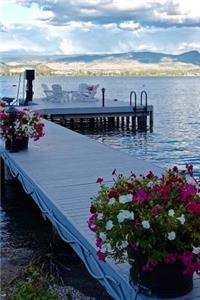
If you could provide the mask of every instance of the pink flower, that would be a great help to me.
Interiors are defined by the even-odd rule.
[[[139,250],[139,245],[137,244],[132,244],[130,245],[132,250],[136,252]]]
[[[105,255],[102,251],[101,253],[101,250],[98,250],[97,255],[99,259],[100,260],[105,261],[106,257],[106,253]]]
[[[134,197],[133,196],[133,201],[138,201],[142,203],[142,204],[146,202],[148,199],[148,193],[142,189],[140,189],[140,191],[139,189]]]
[[[164,257],[164,261],[168,264],[173,263],[177,260],[177,255],[173,253],[169,254],[168,254]]]
[[[8,117],[8,115],[4,112],[0,112],[0,120],[3,121],[7,119]]]
[[[94,89],[94,86],[92,85],[88,85],[87,88],[90,92],[91,91]]]
[[[96,241],[96,246],[99,248],[101,248],[102,243],[102,239],[101,238],[97,238]]]
[[[160,209],[160,208],[156,206],[152,208],[151,211],[153,215],[156,215]]]
[[[158,265],[158,261],[157,260],[154,260],[150,261],[150,264],[152,268],[154,268]]]
[[[187,206],[188,210],[193,213],[193,214],[198,215],[200,216],[200,203],[197,203],[193,201],[190,201]]]
[[[188,201],[190,197],[194,196],[196,193],[196,189],[194,185],[189,183],[187,183],[182,187],[181,187],[180,191],[180,195],[181,199],[183,202],[187,202]]]
[[[88,225],[89,229],[93,232],[96,232],[97,230],[97,226],[94,224],[97,218],[98,214],[96,213],[95,213],[91,215],[87,223],[88,223]]]
[[[142,266],[142,271],[145,272],[152,271],[152,267],[148,262],[146,265]]]
[[[187,267],[193,264],[193,260],[195,256],[195,254],[194,254],[190,251],[184,251],[182,255],[179,256],[179,258],[186,267]]]

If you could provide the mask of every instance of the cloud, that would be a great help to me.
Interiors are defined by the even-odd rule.
[[[113,52],[146,51],[151,51],[173,53],[178,53],[199,48],[200,24],[200,2],[195,0],[84,0],[15,0],[19,7],[24,8],[29,12],[29,19],[20,18],[20,8],[18,11],[18,15],[17,21],[10,18],[0,25],[0,38],[5,41],[2,49],[24,50],[22,51],[35,52],[61,54],[109,53]],[[7,0],[7,2],[13,3],[13,0]]]
[[[59,25],[65,24],[70,21],[81,21],[85,22],[90,21],[97,24],[116,23],[120,23],[128,21],[136,22],[149,26],[156,26],[156,24],[160,26],[167,27],[171,25],[184,26],[189,25],[191,26],[200,23],[200,17],[199,13],[200,5],[199,1],[193,0],[117,0],[67,0],[54,1],[50,0],[17,0],[17,3],[28,6],[36,2],[43,11],[51,11],[53,15],[50,21],[52,24]]]

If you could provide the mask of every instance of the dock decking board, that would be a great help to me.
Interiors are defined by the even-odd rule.
[[[117,300],[125,300],[134,299],[135,291],[129,283],[129,264],[116,264],[111,260],[104,262],[99,261],[96,254],[96,249],[94,235],[87,227],[87,220],[89,216],[90,198],[95,195],[98,189],[96,182],[97,177],[103,177],[108,184],[112,182],[111,172],[116,168],[117,172],[129,175],[131,170],[138,174],[145,174],[150,170],[158,174],[162,172],[160,168],[147,162],[138,160],[131,156],[94,141],[89,138],[47,121],[45,121],[45,128],[46,134],[44,138],[37,142],[30,142],[28,151],[22,151],[18,153],[8,153],[4,148],[3,142],[1,145],[1,155],[13,174],[19,178],[26,192],[30,194],[42,211],[49,219],[54,224],[63,240],[68,241],[84,262],[91,275],[99,280],[113,298]],[[195,280],[196,286],[190,294],[185,297],[175,298],[185,300],[200,299],[200,280]],[[136,300],[152,299],[139,294]]]

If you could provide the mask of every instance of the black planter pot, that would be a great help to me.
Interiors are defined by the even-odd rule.
[[[156,296],[162,298],[171,298],[183,296],[191,291],[193,287],[193,275],[183,275],[184,269],[182,263],[178,261],[172,264],[161,263],[156,266],[153,271],[143,272],[142,267],[145,262],[145,257],[137,255],[132,263],[132,266],[130,270],[130,279],[134,284],[138,284],[142,287],[144,287],[143,292],[147,294],[152,296]]]
[[[5,139],[5,149],[7,150],[11,150],[11,139],[7,139],[6,141]]]
[[[29,139],[28,137],[23,137],[21,138],[17,138],[17,145],[19,150],[27,150],[28,149],[28,145]]]
[[[21,150],[26,150],[28,149],[28,145],[29,139],[28,137],[24,137],[20,138],[12,139],[7,139],[5,142],[5,149],[9,151],[10,152],[17,152]]]
[[[13,152],[18,152],[19,150],[17,141],[14,137],[14,139],[7,139],[5,142],[5,149],[9,151],[10,152],[15,153]]]

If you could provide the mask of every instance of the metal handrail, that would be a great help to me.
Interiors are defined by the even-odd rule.
[[[134,109],[136,112],[137,102],[137,95],[135,91],[131,91],[130,94],[130,106],[132,106],[132,96],[134,93],[134,105],[135,103]]]
[[[144,89],[141,93],[140,98],[140,104],[143,105],[142,102],[143,104],[143,95],[145,95],[145,109],[147,112],[147,93]]]

